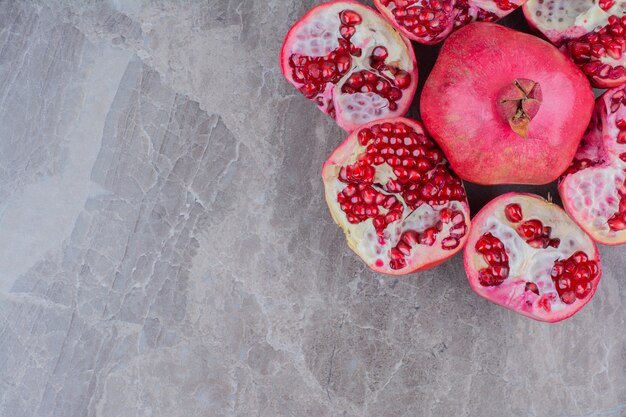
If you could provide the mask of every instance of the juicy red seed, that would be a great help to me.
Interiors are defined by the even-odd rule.
[[[373,59],[379,61],[383,61],[388,57],[388,53],[387,49],[383,46],[378,46],[373,49],[371,54],[372,58]]]
[[[423,233],[419,240],[420,244],[428,246],[432,246],[435,243],[438,230],[435,228],[427,228]]]
[[[528,241],[536,238],[542,236],[543,232],[543,224],[538,220],[534,219],[525,222],[518,227],[517,230],[520,235]]]
[[[516,223],[520,222],[523,218],[522,210],[520,205],[515,203],[511,204],[510,204],[505,207],[505,214],[507,219],[511,222]]]
[[[362,20],[361,16],[356,12],[351,10],[345,10],[341,12],[340,13],[340,18],[341,22],[345,25],[352,26],[360,24]]]
[[[403,70],[399,70],[395,75],[394,82],[397,87],[401,89],[405,89],[409,87],[411,83],[411,75],[407,72]]]
[[[509,270],[508,257],[501,241],[490,233],[487,233],[480,237],[475,246],[476,251],[482,255],[489,268],[485,268],[479,271],[479,281],[482,286],[499,286],[508,276]]]

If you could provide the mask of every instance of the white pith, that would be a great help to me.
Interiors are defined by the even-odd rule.
[[[539,30],[543,33],[553,42],[558,45],[564,40],[577,38],[585,34],[608,24],[608,18],[612,15],[622,16],[626,11],[626,1],[616,1],[614,6],[607,11],[602,10],[595,0],[547,0],[541,5],[538,0],[529,0],[525,6],[527,12],[537,25]],[[548,12],[551,4],[553,12]],[[541,16],[537,16],[537,11],[541,11]]]
[[[345,10],[353,10],[361,16],[362,22],[354,27],[356,31],[350,39],[350,43],[363,50],[360,57],[352,56],[352,68],[341,78],[337,84],[327,83],[323,94],[324,100],[323,111],[328,112],[328,101],[333,100],[338,122],[342,120],[349,122],[343,127],[350,131],[355,126],[385,117],[399,116],[403,111],[402,106],[393,111],[388,110],[389,100],[375,93],[341,94],[341,88],[350,75],[361,70],[371,70],[370,57],[373,49],[380,45],[384,46],[389,54],[384,63],[390,66],[402,69],[415,78],[412,56],[400,34],[378,14],[359,4],[338,2],[322,7],[306,16],[294,29],[292,36],[297,40],[289,46],[283,59],[288,59],[293,54],[315,57],[324,57],[340,46],[337,39],[341,38],[339,13]],[[388,71],[382,71],[383,75],[392,80],[394,76]],[[411,87],[403,91],[403,98],[410,93]],[[293,83],[292,74],[287,73],[289,80]],[[412,79],[413,86],[416,80]]]
[[[386,194],[395,196],[404,205],[403,218],[388,225],[385,231],[384,245],[380,243],[372,218],[357,224],[350,223],[337,200],[337,195],[346,187],[346,183],[339,181],[339,172],[343,166],[354,164],[365,151],[367,147],[359,146],[355,140],[356,147],[342,146],[331,156],[333,164],[327,164],[324,168],[323,174],[325,189],[325,197],[332,216],[335,221],[345,233],[348,244],[352,250],[370,266],[378,270],[389,270],[390,250],[398,244],[402,233],[408,230],[414,230],[420,234],[428,228],[433,227],[441,220],[440,212],[445,208],[463,213],[463,224],[469,227],[469,216],[468,209],[460,201],[450,201],[443,205],[431,206],[425,203],[412,212],[405,204],[400,194],[388,193],[381,189],[376,189]],[[453,219],[447,224],[443,224],[442,230],[437,233],[435,242],[432,246],[417,244],[412,247],[410,255],[405,258],[407,265],[403,270],[410,269],[415,266],[429,264],[442,258],[442,241],[450,236],[450,232],[459,218]],[[397,179],[390,166],[385,163],[375,167],[376,171],[374,182],[384,184],[390,179]],[[454,253],[462,247],[469,234],[468,229],[464,236],[460,238],[458,247],[449,252]],[[379,212],[384,215],[387,210],[379,206]]]
[[[535,318],[543,318],[548,312],[538,304],[542,298],[549,300],[552,316],[559,316],[582,301],[577,299],[571,306],[563,303],[557,293],[551,274],[555,260],[568,258],[579,250],[584,251],[592,260],[595,255],[595,246],[589,237],[558,207],[543,200],[524,195],[520,195],[500,200],[489,207],[488,211],[480,216],[488,216],[486,221],[475,220],[474,224],[468,250],[470,254],[469,260],[472,268],[476,272],[489,267],[482,254],[478,253],[474,247],[479,238],[488,232],[502,241],[509,259],[509,275],[500,286],[487,287],[480,285],[477,281],[473,287],[479,294],[499,304]],[[551,237],[562,240],[558,248],[535,249],[521,238],[515,228],[529,219],[538,219],[546,226],[552,227]],[[523,219],[520,223],[511,223],[505,216],[505,206],[516,203],[522,207]],[[539,290],[539,295],[525,290],[527,281],[535,283]]]
[[[567,209],[595,239],[605,243],[617,242],[626,239],[626,231],[612,231],[609,227],[607,222],[618,210],[620,197],[617,191],[624,183],[626,176],[624,170],[611,166],[589,168],[566,177],[560,186],[561,195],[565,197],[564,202]]]

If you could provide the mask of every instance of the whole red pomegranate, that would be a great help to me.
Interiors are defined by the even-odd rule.
[[[398,32],[374,10],[355,1],[344,0],[325,3],[314,8],[293,25],[286,37],[281,50],[281,67],[283,76],[307,98],[315,102],[322,111],[330,115],[344,130],[351,131],[361,125],[380,118],[402,116],[407,112],[416,90],[418,79],[418,72],[414,53],[409,41]]]
[[[449,168],[444,155],[435,142],[428,137],[419,122],[403,118],[379,120],[362,126],[351,134],[331,155],[324,165],[322,172],[326,198],[332,217],[345,233],[349,246],[375,271],[395,275],[399,275],[434,267],[460,251],[466,240],[470,224],[469,209],[463,183]]]
[[[626,85],[605,92],[597,101],[593,119],[572,163],[559,183],[559,192],[566,210],[578,224],[598,242],[609,245],[626,244]]]
[[[623,55],[626,42],[626,1],[612,0],[529,0],[524,7],[525,16],[531,26],[542,33],[552,42],[572,58],[589,78],[594,86],[598,88],[611,88],[626,82],[626,59]]]
[[[580,310],[594,295],[601,276],[601,262],[595,243],[569,217],[560,207],[532,194],[509,193],[494,199],[475,216],[464,255],[466,273],[472,288],[478,295],[506,308],[540,321],[555,322],[568,318]]]
[[[536,37],[490,23],[473,23],[453,33],[444,44],[436,64],[425,85],[421,98],[421,114],[426,128],[441,146],[456,173],[463,179],[480,184],[543,184],[553,181],[566,170],[588,125],[593,108],[594,96],[588,81],[579,69],[553,46]]]
[[[375,5],[388,20],[406,36],[420,43],[427,44],[435,44],[443,40],[454,30],[475,21],[493,22],[507,15],[527,1],[525,0],[374,0]]]

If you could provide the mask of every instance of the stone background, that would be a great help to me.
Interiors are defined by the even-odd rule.
[[[44,2],[0,0],[0,415],[4,417],[191,417],[195,416],[496,417],[626,416],[625,249],[602,247],[605,274],[595,299],[574,318],[556,325],[541,324],[501,309],[475,296],[467,284],[460,256],[434,270],[402,278],[387,278],[370,272],[346,246],[342,232],[333,224],[323,200],[320,165],[345,134],[282,79],[278,66],[278,51],[288,27],[318,1],[254,0],[163,1],[119,0],[100,1],[52,0]],[[474,210],[507,188],[469,187]],[[417,47],[423,84],[437,48]],[[524,28],[519,10],[505,23]],[[534,189],[545,196],[553,187]]]

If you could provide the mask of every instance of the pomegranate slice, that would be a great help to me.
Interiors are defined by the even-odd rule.
[[[622,86],[607,91],[597,100],[593,120],[572,163],[559,184],[559,191],[566,210],[573,218],[595,240],[606,245],[618,245],[626,243],[626,87]]]
[[[534,36],[522,33],[491,23],[473,23],[452,34],[444,44],[434,68],[426,82],[421,98],[421,114],[426,128],[442,147],[455,171],[462,179],[481,184],[545,184],[557,179],[567,168],[574,155],[591,117],[595,95],[583,73],[552,45]]]
[[[558,46],[578,64],[591,81],[595,88],[609,88],[618,86],[626,81],[626,59],[624,55],[624,47],[626,43],[626,1],[610,0],[529,0],[524,7],[525,16],[531,26],[542,33],[552,42]]]
[[[569,217],[560,207],[532,194],[508,193],[493,200],[475,216],[464,255],[466,272],[472,289],[480,296],[506,308],[539,321],[555,322],[568,318],[580,310],[594,295],[601,276],[601,263],[596,244]]]
[[[434,267],[451,257],[464,246],[470,224],[469,209],[463,183],[449,168],[444,155],[435,142],[430,139],[419,122],[403,118],[395,118],[372,122],[363,126],[353,133],[336,149],[325,163],[322,172],[325,188],[326,199],[333,219],[344,230],[350,247],[375,271],[395,275],[405,274]]]
[[[493,22],[507,15],[526,2],[526,0],[374,0],[375,5],[387,19],[407,37],[420,43],[432,45],[444,40],[453,30],[475,21]]]
[[[415,56],[409,41],[398,32],[374,10],[355,1],[344,0],[325,3],[314,8],[292,26],[286,37],[281,50],[281,70],[286,79],[292,84],[307,98],[315,102],[321,110],[335,119],[339,126],[350,132],[360,125],[383,118],[401,116],[408,111],[417,87],[418,73]]]

